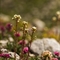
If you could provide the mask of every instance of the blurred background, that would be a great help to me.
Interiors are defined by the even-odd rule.
[[[4,21],[4,22],[9,20],[12,21],[12,19],[11,19],[14,14],[20,14],[22,18],[22,20],[25,20],[29,22],[31,26],[32,25],[35,26],[39,29],[36,29],[40,32],[37,33],[38,37],[43,37],[41,36],[46,37],[48,36],[49,33],[49,35],[54,33],[54,35],[50,35],[55,38],[57,37],[55,35],[56,33],[57,30],[57,35],[59,35],[60,37],[60,29],[59,24],[60,26],[59,21],[58,22],[54,20],[58,20],[59,20],[60,16],[59,14],[59,19],[57,15],[56,17],[56,11],[58,15],[59,13],[60,15],[59,9],[60,11],[60,0],[0,0],[0,22],[3,21]],[[3,15],[3,19],[2,17]],[[42,33],[44,34],[41,34]]]

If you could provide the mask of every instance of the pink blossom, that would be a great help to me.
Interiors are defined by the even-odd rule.
[[[24,47],[23,49],[23,53],[27,53],[29,49],[27,48],[29,47]]]
[[[5,27],[4,26],[0,26],[0,29],[3,33],[5,31]]]
[[[9,32],[11,30],[12,26],[13,25],[9,23],[7,25],[6,23],[6,28]]]
[[[0,57],[10,58],[10,54],[6,53],[2,53],[1,52]]]
[[[53,58],[50,60],[59,60],[57,58]]]
[[[14,35],[17,37],[21,36],[20,35],[19,31],[18,33],[17,31]]]
[[[56,51],[56,52],[53,53],[57,56],[59,56],[60,54],[60,53]]]
[[[21,45],[22,45],[26,43],[25,41],[21,40],[17,43]]]

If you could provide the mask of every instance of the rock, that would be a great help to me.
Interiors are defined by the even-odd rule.
[[[5,47],[7,45],[8,41],[9,40],[0,40],[0,47]]]
[[[4,53],[8,52],[8,50],[3,48],[1,48],[1,52]]]
[[[6,47],[7,45],[7,43],[11,42],[10,43],[14,42],[14,39],[11,37],[7,38],[10,40],[4,39],[6,40],[0,40],[0,47]]]
[[[14,52],[8,52],[11,56],[11,58],[14,58]],[[16,55],[16,60],[19,60],[20,58],[20,57],[17,53]]]
[[[5,23],[10,21],[10,17],[6,15],[2,14],[0,14],[0,23]]]
[[[38,31],[42,31],[44,29],[45,25],[46,24],[42,21],[38,19],[34,19],[33,22],[33,23],[37,28]]]
[[[9,37],[9,41],[12,42],[14,42],[14,39],[11,37]]]
[[[41,39],[36,39],[36,40],[32,42],[31,47],[30,49],[35,53],[39,54],[40,55],[43,53],[41,52],[45,52],[43,51],[48,50],[52,52],[59,51],[60,53],[60,45],[55,39],[51,38],[45,38]]]
[[[44,47],[43,42],[41,39],[36,39],[38,40],[33,41],[31,45],[31,48],[30,49],[35,53],[40,54],[44,51]]]
[[[60,26],[56,26],[51,29],[51,31],[55,32],[53,33],[57,35],[60,34]]]

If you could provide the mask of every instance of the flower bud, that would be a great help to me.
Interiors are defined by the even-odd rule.
[[[5,31],[5,27],[4,26],[0,26],[0,29],[3,33]]]
[[[57,10],[56,15],[60,15],[60,11],[58,11]]]
[[[14,35],[14,36],[19,37],[20,37],[20,33],[18,32],[17,31]]]
[[[9,23],[6,25],[6,28],[9,32],[11,30],[12,26],[13,25]]]
[[[32,27],[32,31],[36,32],[34,31],[36,31],[36,27]]]
[[[56,51],[56,52],[53,53],[57,56],[59,56],[60,54],[60,53]]]
[[[22,40],[21,40],[17,43],[21,45],[26,44],[26,42]]]
[[[23,25],[28,25],[28,22],[24,21],[23,20]]]
[[[23,53],[28,53],[28,49],[29,51],[28,47],[24,47],[23,49]]]

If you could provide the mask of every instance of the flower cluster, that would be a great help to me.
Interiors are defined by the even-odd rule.
[[[20,15],[15,14],[13,18],[12,19],[17,21],[18,23],[20,21],[21,17]]]
[[[21,25],[21,27],[19,26],[21,18],[21,16],[16,14],[15,14],[12,19],[13,19],[13,20],[15,24],[16,25],[14,25],[10,23],[8,23],[5,25],[0,26],[0,31],[1,31],[3,38],[4,36],[3,37],[4,33],[6,38],[7,37],[9,39],[10,35],[13,39],[13,42],[9,42],[11,41],[9,40],[8,40],[7,47],[9,49],[11,50],[9,51],[14,51],[14,60],[16,60],[17,56],[16,58],[16,54],[17,52],[20,56],[20,59],[22,60],[29,60],[30,56],[29,57],[30,53],[30,50],[31,44],[34,39],[33,39],[35,35],[36,27],[32,27],[30,31],[28,27],[29,26],[28,22],[24,21],[21,22],[22,27]],[[0,53],[0,57],[8,59],[9,57],[9,60],[11,56],[9,55],[11,54],[6,53]],[[22,30],[21,31],[18,29],[22,28]],[[22,31],[22,36],[21,34]],[[18,23],[19,23],[19,24],[18,25]],[[29,37],[28,38],[28,36],[29,36]],[[24,59],[24,58],[25,58],[26,59]]]
[[[52,58],[52,53],[49,51],[44,51],[42,54],[42,58],[45,59],[48,57],[49,59]]]
[[[6,53],[2,53],[1,52],[0,57],[9,58],[10,58],[10,54]]]
[[[44,51],[42,54],[42,60],[47,60],[45,59],[52,60],[59,60],[60,58],[59,58],[60,56],[60,52],[57,51],[52,54],[52,52],[48,51]]]

